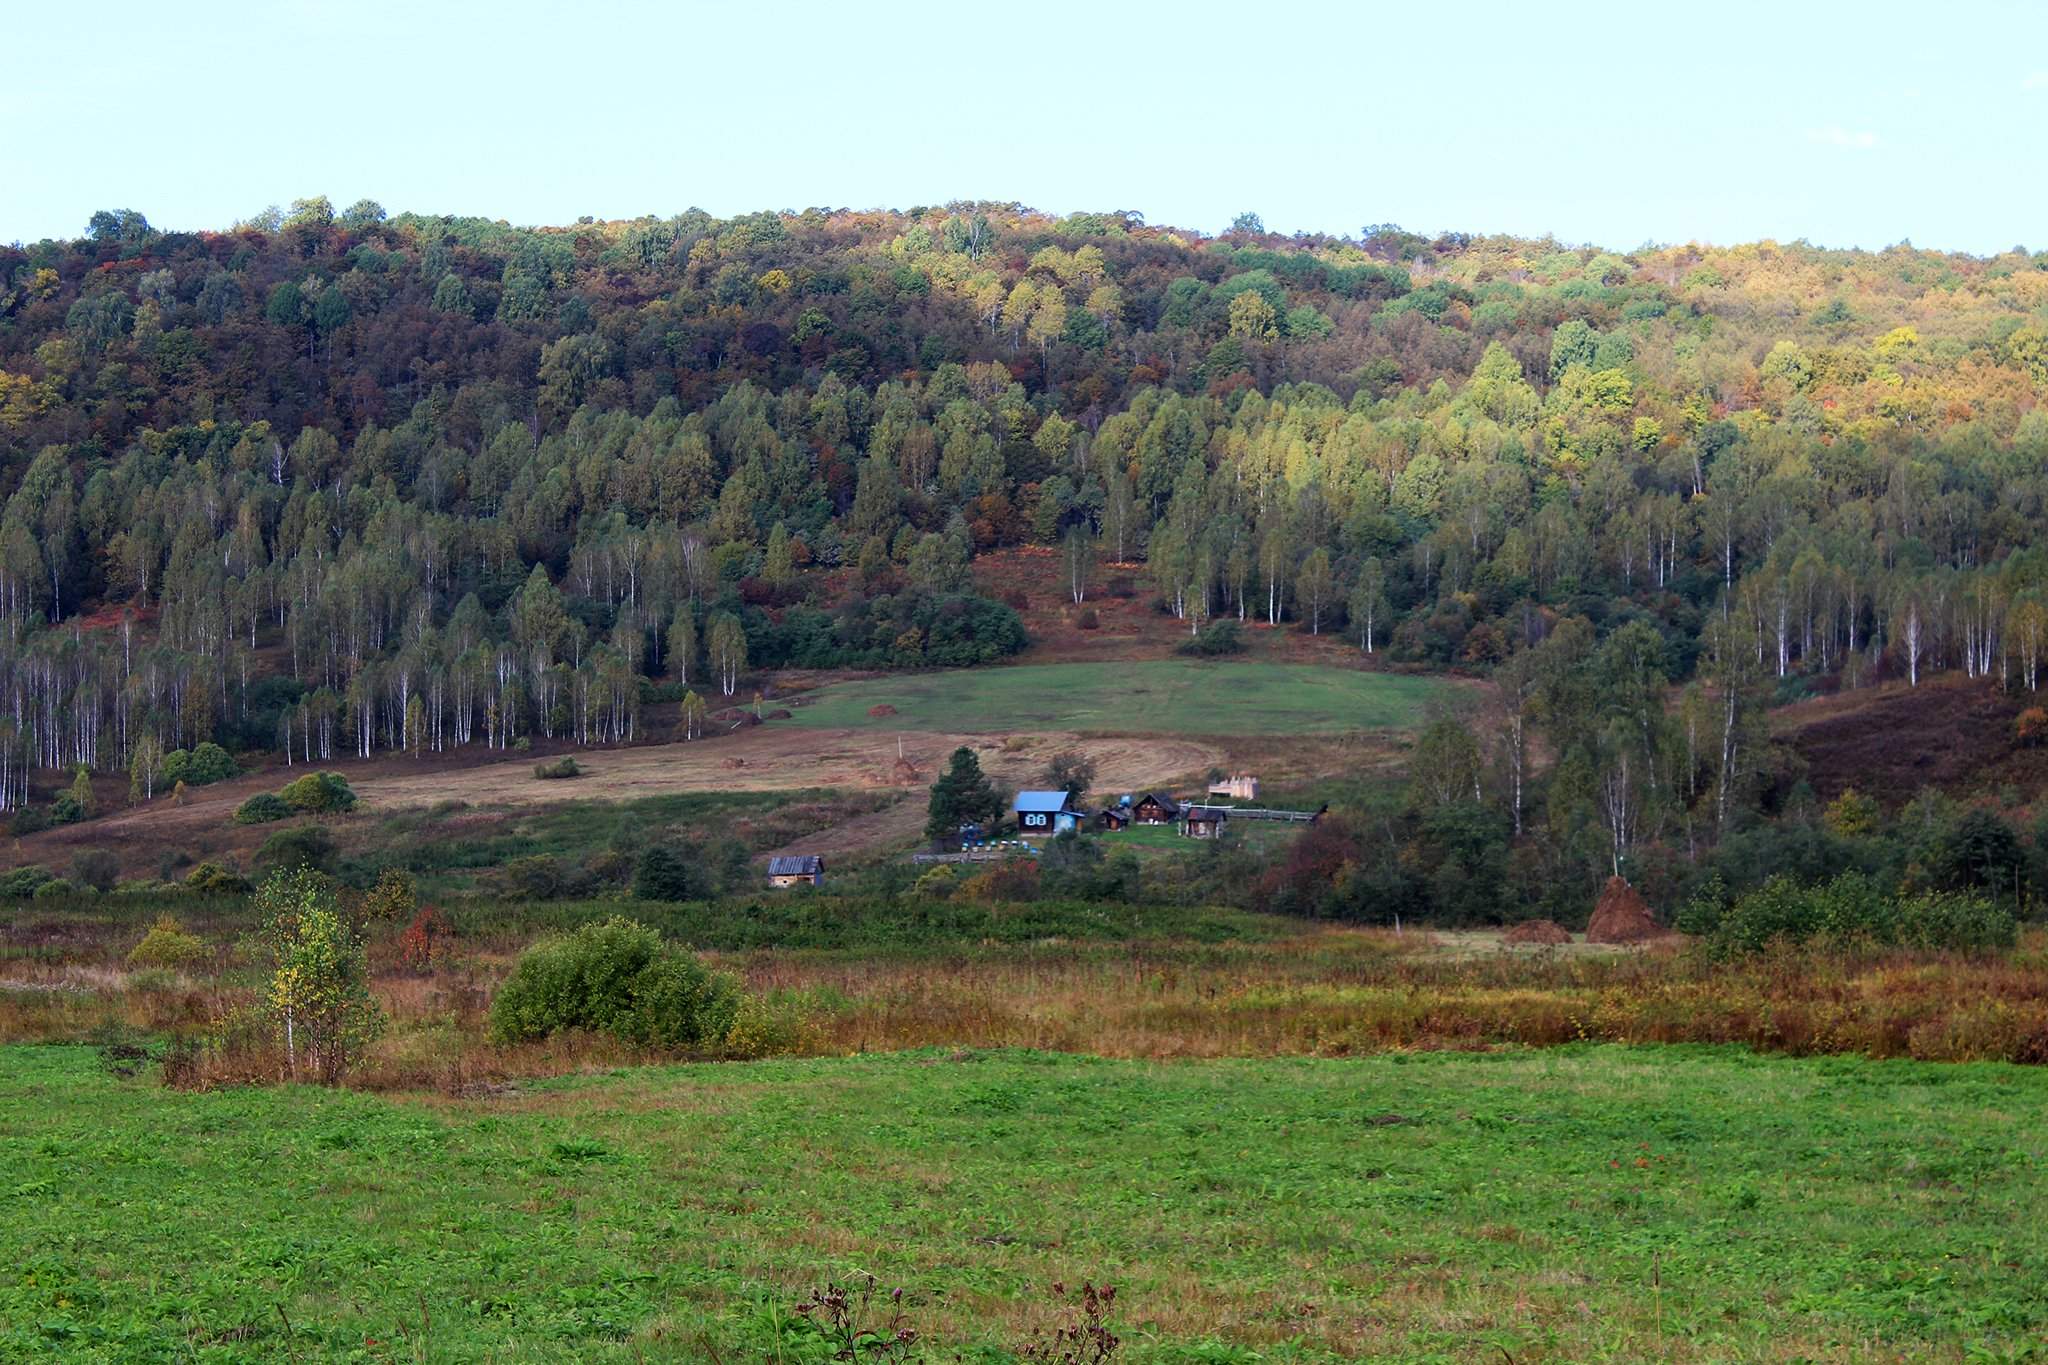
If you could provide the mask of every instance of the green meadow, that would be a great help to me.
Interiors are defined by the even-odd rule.
[[[633,1068],[462,1100],[283,1087],[187,1094],[110,1072],[87,1047],[8,1047],[0,1058],[0,1359],[94,1361],[826,1361],[831,1351],[791,1310],[813,1284],[870,1273],[902,1300],[930,1360],[1002,1361],[1057,1313],[1051,1282],[1115,1284],[1114,1324],[1129,1362],[1924,1360],[2022,1361],[2048,1328],[2048,1072],[2010,1067],[1763,1058],[1733,1049],[1578,1047],[1531,1052],[1189,1063],[1126,1062],[1028,1053],[927,1052],[820,1060]]]
[[[1443,679],[1310,664],[1165,659],[1107,663],[1030,664],[879,677],[832,685],[803,699],[793,710],[796,723],[825,727],[879,726],[971,733],[1041,730],[1210,736],[1326,734],[1417,725],[1429,700],[1447,690]],[[881,703],[896,707],[896,714],[878,718],[867,713]]]

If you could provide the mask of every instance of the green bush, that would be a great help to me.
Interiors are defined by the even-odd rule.
[[[629,920],[616,918],[537,943],[521,959],[492,1004],[492,1036],[503,1042],[531,1041],[569,1030],[589,1030],[641,1045],[698,1050],[721,1047],[738,1014],[742,994],[734,977],[708,970],[694,955],[664,944],[656,930]]]
[[[537,900],[554,899],[564,893],[566,881],[560,861],[549,855],[530,855],[509,860],[500,870],[499,879],[506,893],[513,896]]]
[[[685,901],[701,899],[713,893],[713,886],[701,858],[692,856],[690,852],[657,845],[646,850],[641,856],[634,870],[633,893],[637,899],[656,901]]]
[[[38,900],[63,898],[76,894],[73,886],[67,881],[59,879],[51,879],[38,885],[32,894],[32,899]]]
[[[61,826],[79,822],[87,818],[89,811],[73,796],[67,792],[58,796],[52,801],[49,813],[49,824]]]
[[[246,895],[253,889],[250,881],[233,870],[212,862],[201,862],[187,875],[184,884],[187,891],[203,895]]]
[[[297,868],[308,868],[324,872],[332,872],[336,858],[336,845],[331,835],[316,824],[279,831],[269,836],[258,850],[255,860],[259,867],[275,872]]]
[[[185,931],[175,918],[167,914],[160,917],[128,956],[127,963],[131,968],[146,969],[151,968],[176,971],[196,963],[206,955],[205,945],[199,938]]]
[[[1800,943],[1815,940],[1843,943],[1856,942],[1939,951],[1989,951],[2010,948],[2016,940],[2017,925],[2012,913],[1978,896],[1948,891],[1901,896],[1861,873],[1848,873],[1821,884],[1803,885],[1790,876],[1777,875],[1730,905],[1713,925],[1711,943],[1722,954],[1754,953],[1777,941]],[[1685,916],[1703,924],[1707,915]]]
[[[1195,636],[1179,646],[1177,652],[1183,655],[1198,657],[1217,657],[1243,653],[1246,647],[1239,622],[1228,618],[1213,620]]]
[[[311,813],[345,812],[356,805],[357,797],[341,773],[320,771],[306,774],[286,785],[278,795],[292,811]]]
[[[282,796],[272,793],[260,793],[250,797],[238,806],[233,816],[234,823],[246,825],[275,822],[290,817],[294,812],[292,807]]]
[[[174,787],[179,781],[191,786],[207,785],[239,776],[240,769],[224,749],[212,742],[203,742],[190,751],[182,749],[173,750],[164,756],[158,781],[162,787]]]
[[[535,777],[539,779],[569,779],[582,775],[582,770],[573,756],[565,755],[557,759],[536,764],[533,770]]]
[[[27,865],[13,870],[0,877],[0,897],[13,898],[24,898],[33,896],[39,887],[55,880],[52,874],[39,866]]]
[[[73,881],[77,884],[102,893],[114,890],[119,878],[119,863],[115,855],[105,849],[91,849],[77,854],[73,860]]]

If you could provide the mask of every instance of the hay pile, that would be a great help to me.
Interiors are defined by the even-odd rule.
[[[903,757],[895,761],[892,771],[892,781],[897,784],[915,784],[924,781],[924,774],[911,762]]]
[[[868,708],[867,715],[874,718],[883,718],[898,715],[897,708],[887,703],[881,703]]]
[[[1614,875],[1606,883],[1586,931],[1586,942],[1606,944],[1636,944],[1668,936],[1671,931],[1659,924],[1643,899],[1625,879]]]
[[[1572,941],[1571,934],[1552,920],[1546,919],[1536,919],[1517,924],[1508,930],[1502,939],[1505,944],[1513,946],[1531,945],[1552,946],[1567,944]]]

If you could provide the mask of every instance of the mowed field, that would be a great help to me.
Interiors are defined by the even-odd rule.
[[[1733,1049],[1618,1048],[1170,1064],[995,1051],[665,1067],[543,1082],[483,1099],[395,1098],[293,1086],[187,1094],[106,1073],[88,1048],[14,1047],[0,1055],[0,1358],[30,1360],[824,1361],[789,1312],[812,1285],[872,1272],[939,1360],[995,1361],[1054,1317],[1051,1282],[1115,1284],[1113,1323],[1135,1365],[1268,1361],[2015,1361],[2048,1329],[2047,1072],[2013,1067],[1759,1058]]]
[[[1006,666],[871,678],[828,686],[793,708],[798,724],[838,729],[865,726],[976,733],[1046,730],[1209,737],[1341,733],[1361,730],[1409,728],[1419,723],[1428,701],[1453,686],[1440,678],[1389,674],[1318,664],[1155,659]],[[895,708],[894,715],[870,716],[870,709],[884,704]]]

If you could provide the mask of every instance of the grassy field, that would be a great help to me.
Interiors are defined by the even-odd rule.
[[[0,1065],[0,1357],[67,1360],[810,1361],[828,1358],[786,1319],[809,1285],[866,1271],[895,1287],[937,1359],[997,1360],[1052,1313],[1045,1285],[1091,1277],[1118,1286],[1114,1317],[1132,1362],[1783,1360],[2019,1360],[2048,1326],[2047,1072],[1998,1066],[1761,1059],[1736,1050],[1579,1048],[1530,1053],[1162,1064],[1009,1053],[947,1053],[648,1069],[542,1083],[487,1099],[427,1102],[285,1086],[188,1095],[107,1073],[87,1048],[9,1048]]]
[[[1211,736],[1324,733],[1416,725],[1428,700],[1447,690],[1441,679],[1315,665],[1169,659],[1120,662],[1008,666],[873,678],[829,686],[794,708],[796,723],[819,727],[876,726],[971,733],[1048,729]],[[870,717],[869,709],[883,703],[897,708],[894,716]]]

